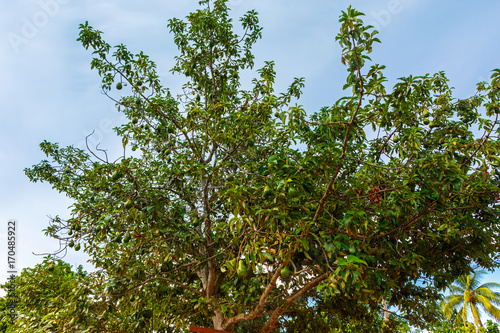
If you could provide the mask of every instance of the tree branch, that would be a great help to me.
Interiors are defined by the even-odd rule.
[[[223,329],[228,329],[232,326],[242,321],[252,320],[261,314],[266,304],[266,299],[271,295],[272,290],[276,288],[276,283],[277,279],[281,276],[281,270],[285,264],[281,263],[278,267],[272,277],[270,283],[266,287],[256,307],[253,311],[248,314],[241,313],[233,317],[228,319],[223,325]]]
[[[278,308],[274,311],[269,319],[260,331],[259,333],[268,333],[272,331],[272,330],[276,328],[276,324],[280,316],[299,298],[318,285],[322,281],[326,279],[329,275],[329,271],[317,277],[301,289],[289,297],[282,306]]]

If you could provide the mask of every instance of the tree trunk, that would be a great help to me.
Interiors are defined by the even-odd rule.
[[[385,300],[386,299],[382,299],[383,313],[383,319],[386,324],[389,322],[389,314],[387,304]]]
[[[224,316],[221,312],[217,311],[215,311],[215,315],[212,318],[214,326],[214,329],[219,330],[224,330],[223,326],[222,325],[224,321],[225,317]]]
[[[383,307],[383,324],[384,324],[381,330],[381,333],[383,333],[385,330],[385,328],[389,321],[389,314],[387,304],[384,298],[383,297],[381,302]]]

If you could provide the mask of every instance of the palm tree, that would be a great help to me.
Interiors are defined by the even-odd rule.
[[[481,308],[495,319],[500,320],[500,309],[494,305],[500,305],[500,293],[490,290],[493,288],[500,288],[500,284],[491,282],[480,285],[481,279],[487,273],[484,271],[479,271],[468,275],[460,276],[449,288],[451,294],[444,298],[443,308],[443,312],[446,318],[450,319],[455,309],[457,311],[455,316],[454,325],[458,325],[461,317],[465,326],[467,322],[467,316],[469,312],[469,305],[476,325],[477,326],[483,327],[478,310]]]

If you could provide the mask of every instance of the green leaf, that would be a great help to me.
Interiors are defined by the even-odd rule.
[[[347,262],[352,263],[350,262],[355,263],[362,263],[360,264],[368,265],[364,260],[360,259],[357,257],[353,255],[347,255]]]

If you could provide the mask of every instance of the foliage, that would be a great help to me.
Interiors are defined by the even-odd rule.
[[[496,333],[500,332],[499,329],[499,324],[495,323],[488,319],[486,327],[487,328],[481,327],[477,330],[473,324],[467,322],[465,325],[457,326],[449,322],[445,321],[440,322],[438,325],[434,325],[431,329],[433,333],[477,333],[475,332],[484,333]]]
[[[119,288],[118,284],[106,279],[101,272],[86,273],[80,265],[74,272],[69,264],[61,260],[56,260],[49,256],[41,263],[32,268],[23,269],[22,273],[16,278],[16,292],[19,296],[19,301],[16,307],[19,315],[14,324],[6,323],[8,328],[7,332],[25,333],[74,332],[141,332],[148,331],[153,325],[153,311],[162,310],[153,305],[157,297],[161,298],[163,294],[156,295],[151,297],[149,289],[138,291],[131,296],[137,298],[135,303],[141,306],[136,308],[120,307],[117,301],[121,296],[115,294]],[[162,330],[170,329],[170,325],[163,323],[157,323],[155,327]],[[7,318],[5,309],[1,311],[2,318]],[[121,297],[122,301],[126,302],[127,298]],[[0,298],[2,304],[6,300]],[[4,289],[9,286],[5,284]]]
[[[302,298],[289,308],[279,321],[279,327],[282,332],[328,332],[332,333],[341,332],[374,332],[378,333],[383,332],[406,333],[410,333],[410,328],[406,321],[402,320],[398,317],[391,315],[388,322],[384,322],[382,308],[370,309],[364,304],[353,302],[351,299],[333,296],[327,296],[322,292],[308,297]],[[248,332],[253,331],[244,329],[240,332]]]
[[[500,329],[498,324],[493,322],[494,321],[488,320],[487,323],[487,333],[500,333]]]
[[[470,323],[466,323],[466,325],[464,326],[455,326],[449,322],[443,321],[433,327],[432,328],[432,332],[435,333],[476,333],[476,329],[475,326]]]
[[[7,297],[7,296],[3,298],[0,298],[0,332],[12,332],[11,327],[13,326],[12,321],[10,314],[11,314],[9,305],[9,301]],[[5,285],[1,287],[5,288],[3,289],[7,288],[8,284]]]
[[[443,313],[449,320],[456,309],[456,315],[454,321],[455,326],[461,321],[466,325],[469,308],[473,315],[476,326],[483,327],[478,310],[482,309],[496,319],[500,320],[500,310],[494,305],[500,305],[500,292],[496,292],[491,289],[500,288],[500,284],[491,282],[490,283],[480,284],[482,277],[487,273],[484,271],[478,271],[468,275],[460,276],[449,288],[451,294],[445,297],[443,307]]]
[[[100,299],[114,300],[99,315],[103,323],[112,323],[116,312],[138,325],[157,330],[194,324],[233,331],[250,324],[254,331],[269,332],[285,319],[288,310],[312,307],[302,300],[308,295],[332,298],[325,311],[339,302],[348,304],[347,308],[379,309],[382,298],[391,306],[397,305],[411,324],[423,325],[437,316],[433,308],[420,305],[438,301],[439,290],[459,276],[471,273],[471,261],[483,268],[498,267],[499,243],[489,241],[498,236],[498,172],[500,148],[497,141],[500,88],[500,70],[495,70],[490,84],[482,82],[474,96],[460,100],[453,98],[445,73],[401,78],[389,92],[384,85],[383,65],[367,66],[377,32],[362,23],[362,14],[350,7],[340,15],[341,30],[336,38],[342,48],[342,62],[347,66],[346,96],[312,114],[296,103],[304,86],[303,79],[295,79],[285,93],[274,92],[275,74],[273,62],[266,62],[248,88],[243,90],[240,74],[255,68],[251,47],[262,35],[255,10],[241,17],[242,36],[235,33],[225,0],[203,0],[200,9],[190,14],[185,21],[173,18],[168,24],[180,53],[171,72],[186,76],[183,95],[175,96],[161,84],[155,65],[144,53],[132,54],[123,44],[113,48],[102,39],[102,33],[86,23],[80,26],[79,41],[95,55],[91,65],[101,75],[103,92],[115,99],[119,110],[130,120],[115,130],[123,141],[123,155],[114,161],[102,150],[88,152],[44,141],[40,146],[51,161],[44,161],[25,171],[31,180],[47,182],[74,200],[70,219],[55,218],[45,231],[66,246],[83,247],[101,275],[88,284]],[[80,309],[91,316],[90,302]]]
[[[87,275],[80,266],[73,272],[70,265],[62,261],[47,257],[44,261],[33,268],[24,269],[16,279],[16,292],[18,299],[16,306],[18,316],[14,325],[9,325],[7,332],[80,332],[78,324],[84,321],[87,325],[97,312],[92,303],[87,297],[90,292],[86,283]],[[8,289],[8,283],[1,288]],[[87,307],[88,311],[81,311]]]

